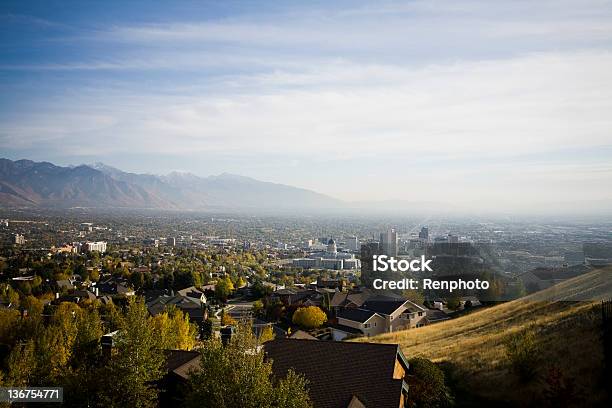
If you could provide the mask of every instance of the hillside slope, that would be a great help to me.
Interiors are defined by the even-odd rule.
[[[593,271],[545,290],[517,300],[477,311],[459,318],[420,328],[356,340],[387,343],[399,343],[408,358],[420,356],[429,358],[447,368],[464,399],[500,406],[507,405],[528,405],[537,404],[542,395],[544,379],[551,368],[555,368],[576,384],[576,394],[582,398],[581,405],[591,406],[600,404],[605,394],[601,387],[603,372],[603,351],[601,343],[600,315],[595,307],[599,300],[612,297],[612,267]],[[541,348],[540,375],[539,379],[530,384],[523,384],[510,372],[503,343],[507,336],[527,329],[535,330]]]

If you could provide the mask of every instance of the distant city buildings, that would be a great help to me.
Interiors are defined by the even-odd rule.
[[[166,240],[166,245],[171,246],[176,246],[176,238],[172,237],[168,237]]]
[[[80,230],[86,232],[92,232],[93,230],[93,223],[81,223],[80,226]]]
[[[346,252],[338,252],[337,246],[335,240],[332,238],[327,241],[326,250],[321,252],[313,252],[308,257],[293,259],[291,264],[294,266],[306,269],[313,269],[317,268],[322,269],[344,270],[351,269],[358,269],[361,267],[359,259],[355,258],[354,254]]]
[[[25,244],[26,241],[24,235],[19,234],[15,234],[14,241],[15,244],[17,245],[21,245]]]
[[[103,241],[99,241],[97,242],[87,242],[83,245],[86,251],[92,252],[96,251],[102,253],[106,252],[107,248],[107,242]]]

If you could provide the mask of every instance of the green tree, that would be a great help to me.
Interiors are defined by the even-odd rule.
[[[219,280],[215,285],[215,295],[218,299],[222,301],[226,301],[234,289],[234,285],[229,277],[224,278]]]
[[[452,296],[448,298],[447,299],[447,305],[448,309],[453,310],[457,310],[461,307],[460,298],[457,296]]]
[[[158,390],[155,384],[163,375],[164,358],[163,353],[159,348],[159,342],[155,335],[154,327],[150,323],[147,309],[142,299],[130,301],[118,335],[116,339],[115,352],[108,365],[104,377],[108,382],[107,386],[102,389],[101,402],[109,406],[153,407],[157,405]]]
[[[402,293],[403,297],[408,300],[418,305],[423,305],[425,298],[422,292],[421,292],[417,290],[413,290],[409,289],[410,290],[403,290]]]
[[[9,384],[15,386],[25,386],[32,385],[34,376],[37,368],[35,345],[33,340],[31,340],[22,345],[18,345],[12,350],[7,359],[8,375],[6,381]]]
[[[254,300],[252,307],[252,311],[255,316],[258,316],[263,312],[264,306],[263,302],[260,300],[256,300],[255,302]]]
[[[317,328],[324,324],[327,320],[327,316],[319,307],[315,306],[310,306],[306,307],[302,307],[296,310],[293,315],[292,322],[306,329],[312,329]]]
[[[207,319],[202,323],[201,332],[201,338],[204,339],[208,339],[212,337],[213,331],[213,323],[211,319]]]
[[[201,370],[192,373],[190,380],[191,390],[187,396],[185,404],[189,407],[201,407],[230,408],[234,407],[251,408],[261,407],[266,408],[286,407],[303,408],[311,406],[307,392],[305,380],[291,371],[286,378],[274,383],[272,377],[272,368],[270,362],[265,361],[263,353],[257,346],[257,341],[249,324],[241,323],[228,345],[224,347],[219,339],[213,338],[205,341],[201,351]]]
[[[454,402],[451,392],[445,382],[444,372],[428,359],[422,358],[414,358],[409,361],[410,371],[407,380],[410,390],[408,394],[407,405],[412,408],[441,408],[453,406]]]
[[[162,349],[172,349],[191,350],[195,345],[195,338],[197,331],[195,326],[189,322],[188,316],[179,309],[173,308],[168,312],[161,313],[151,318],[156,336]]]

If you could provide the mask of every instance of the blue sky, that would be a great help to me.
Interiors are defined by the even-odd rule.
[[[388,2],[137,2],[5,1],[0,4],[0,141],[3,157],[51,161],[63,165],[100,161],[133,172],[164,173],[175,170],[204,175],[228,172],[309,188],[348,200],[396,199],[449,202],[471,208],[530,209],[545,203],[581,201],[604,207],[612,202],[612,3],[608,1],[448,1]]]

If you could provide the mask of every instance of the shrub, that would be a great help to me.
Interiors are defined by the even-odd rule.
[[[408,394],[407,406],[414,408],[433,408],[450,407],[454,405],[454,400],[451,392],[448,386],[446,385],[444,372],[431,361],[424,358],[414,358],[409,361],[409,365],[410,369],[408,379],[410,390]]]
[[[504,342],[507,357],[512,371],[516,373],[521,381],[528,382],[532,380],[536,377],[539,360],[539,347],[535,332],[531,329],[530,329],[507,336]]]

